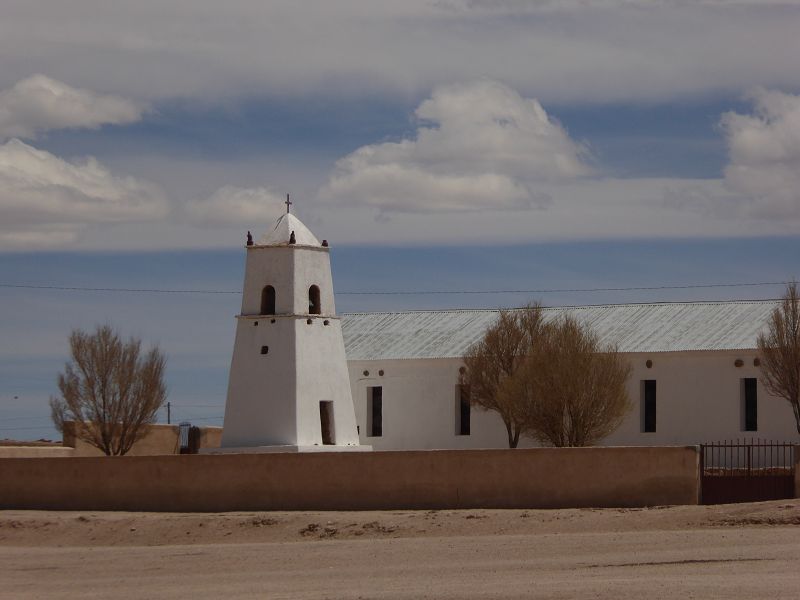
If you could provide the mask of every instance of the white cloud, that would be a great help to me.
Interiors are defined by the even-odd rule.
[[[490,76],[547,102],[659,101],[739,91],[758,84],[786,88],[800,82],[800,38],[797,34],[800,4],[785,0],[548,0],[544,1],[406,0],[399,2],[366,2],[362,0],[273,0],[269,2],[203,0],[117,3],[114,10],[98,11],[94,0],[49,3],[45,11],[37,2],[6,0],[0,25],[1,87],[36,70],[93,89],[109,89],[136,98],[160,99],[178,97],[215,101],[235,95],[329,93],[362,95],[367,92],[419,95],[438,83]]]
[[[422,214],[406,213],[394,215],[390,219],[376,223],[369,211],[343,210],[332,207],[319,210],[325,229],[320,235],[332,241],[334,247],[344,243],[377,244],[491,244],[526,243],[557,240],[693,238],[737,237],[791,235],[796,234],[797,222],[757,219],[740,210],[721,210],[728,195],[721,180],[658,178],[621,179],[609,178],[590,178],[574,182],[541,184],[542,191],[552,196],[553,202],[546,211],[515,210],[497,211],[489,214],[470,212]]]
[[[228,185],[219,189],[207,198],[193,201],[185,206],[185,210],[191,221],[200,225],[222,225],[247,224],[253,225],[267,223],[281,214],[284,200],[282,196],[264,187],[250,188],[244,188]]]
[[[721,122],[728,144],[730,161],[725,170],[725,184],[730,191],[749,200],[749,211],[754,216],[770,219],[800,218],[800,96],[759,88],[751,95],[754,105],[753,114],[725,113]]]
[[[82,162],[67,162],[47,152],[35,149],[15,138],[0,146],[0,247],[58,246],[74,241],[85,228],[92,224],[113,224],[161,219],[169,212],[166,201],[158,186],[130,177],[120,177],[113,174],[95,159],[91,157]]]
[[[77,89],[43,75],[35,75],[18,82],[11,88],[0,92],[0,138],[20,137],[27,138],[35,138],[37,134],[48,130],[70,128],[87,128],[94,129],[106,124],[129,124],[139,120],[143,109],[132,101],[116,96],[98,94],[89,90]]]
[[[411,212],[461,211],[542,207],[549,202],[549,196],[538,191],[537,186],[542,183],[571,181],[591,174],[591,169],[585,162],[587,151],[584,145],[571,139],[563,128],[550,118],[537,100],[524,98],[508,86],[492,81],[482,80],[466,84],[440,86],[417,108],[415,115],[420,122],[414,139],[365,146],[339,160],[329,183],[321,192],[321,197],[347,203],[377,207],[382,213]]]
[[[548,210],[503,210],[489,214],[481,212],[399,213],[376,223],[373,211],[339,206],[334,203],[298,203],[298,215],[319,239],[328,239],[334,248],[346,245],[418,245],[511,244],[562,240],[747,237],[797,234],[797,221],[756,219],[743,210],[723,210],[719,202],[727,196],[721,180],[623,179],[592,178],[571,183],[542,185],[542,192],[554,197]],[[256,239],[270,228],[269,221],[247,222],[233,226],[217,225],[204,227],[200,236],[197,227],[177,218],[147,224],[123,223],[110,227],[92,227],[69,247],[90,250],[114,248],[132,250],[174,248],[235,248],[241,246],[245,229],[250,229]]]

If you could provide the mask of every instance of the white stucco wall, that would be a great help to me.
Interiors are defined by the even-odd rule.
[[[606,440],[605,445],[658,445],[693,444],[749,437],[782,441],[796,441],[798,437],[791,408],[785,400],[770,396],[762,385],[760,369],[754,365],[756,351],[742,351],[684,352],[628,355],[634,368],[628,390],[635,408],[620,428]],[[657,380],[657,430],[653,433],[642,433],[642,413],[641,380],[652,379]],[[744,431],[742,378],[758,378],[758,431]],[[743,360],[743,367],[734,366],[737,359]],[[648,359],[653,361],[652,369],[645,366]]]
[[[295,314],[308,314],[308,291],[311,285],[317,285],[320,289],[321,315],[335,315],[335,306],[329,254],[328,248],[299,247],[294,250],[293,281],[293,294],[296,299],[294,310]]]
[[[295,318],[290,316],[241,317],[237,319],[236,335],[230,371],[222,441],[222,447],[296,444],[297,428],[296,417]],[[261,355],[261,346],[269,347],[268,355]]]
[[[417,360],[352,361],[348,363],[352,393],[362,444],[371,444],[375,450],[404,449],[469,448],[490,448],[507,446],[505,429],[498,415],[475,408],[471,409],[471,434],[467,436],[456,435],[456,387],[461,360],[455,359],[421,359]],[[381,386],[383,390],[383,436],[369,438],[367,418],[368,387]]]
[[[310,325],[307,319],[295,319],[297,385],[297,444],[304,447],[322,443],[319,401],[333,401],[335,445],[355,445],[359,444],[348,376],[340,320],[330,316],[312,318]]]
[[[276,314],[288,315],[295,311],[295,299],[293,291],[294,279],[293,271],[294,267],[293,249],[287,246],[283,247],[269,247],[253,246],[247,248],[241,314],[255,316],[259,315],[261,308],[261,297],[262,291],[266,285],[272,285],[276,291]]]
[[[798,437],[791,408],[785,400],[769,396],[759,380],[758,389],[758,432],[744,432],[741,378],[760,377],[759,368],[754,366],[755,351],[715,351],[711,352],[679,352],[646,354],[628,354],[633,369],[628,388],[633,408],[619,429],[605,440],[602,445],[690,445],[727,439],[750,437],[794,442]],[[361,441],[379,449],[480,448],[508,446],[505,428],[497,415],[473,407],[471,414],[471,435],[456,436],[456,409],[455,388],[461,363],[459,359],[416,359],[409,360],[349,361],[348,368]],[[642,432],[642,414],[641,381],[654,378],[657,382],[657,430],[653,433]],[[383,386],[383,436],[367,437],[367,388],[371,386]],[[531,440],[523,439],[519,446],[536,445]],[[736,358],[743,361],[743,367],[734,366]],[[652,369],[645,366],[648,359],[653,361]]]
[[[303,315],[308,313],[308,290],[311,285],[317,285],[320,289],[321,303],[321,314],[335,315],[335,306],[328,248],[318,247],[288,246],[252,246],[247,249],[246,274],[243,289],[241,314],[253,316],[259,315],[261,308],[261,295],[265,285],[273,285],[276,293],[276,314],[290,314]]]

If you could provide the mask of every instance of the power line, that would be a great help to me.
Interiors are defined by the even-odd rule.
[[[7,288],[33,289],[46,290],[69,291],[104,292],[139,293],[201,294],[235,294],[242,293],[237,291],[217,290],[185,290],[167,289],[145,288],[105,288],[66,286],[39,285],[19,284],[12,284],[0,283],[0,287]]]
[[[374,295],[387,296],[410,295],[467,295],[520,294],[583,293],[641,291],[701,289],[751,287],[786,285],[789,281],[775,281],[771,282],[731,283],[643,286],[588,288],[521,289],[481,290],[419,290],[415,291],[405,290],[383,291],[346,291],[336,292],[337,295]],[[135,288],[84,287],[0,283],[0,288],[93,292],[139,293],[178,294],[240,294],[240,291],[220,290],[186,289]]]
[[[788,282],[759,282],[756,283],[695,284],[666,286],[609,287],[605,288],[573,288],[551,289],[507,290],[468,290],[446,291],[389,291],[385,292],[375,291],[353,292],[336,292],[340,295],[406,295],[429,294],[544,294],[548,293],[589,292],[648,291],[711,288],[723,288],[746,287],[784,285]]]

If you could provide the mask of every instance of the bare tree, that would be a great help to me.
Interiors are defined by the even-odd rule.
[[[800,434],[800,299],[796,282],[792,282],[787,287],[780,305],[773,310],[768,321],[766,332],[759,335],[757,343],[761,359],[761,370],[765,387],[772,395],[784,398],[791,405],[795,418],[797,430]]]
[[[462,385],[467,386],[471,403],[485,410],[497,412],[503,421],[507,431],[508,446],[515,449],[524,430],[524,422],[517,397],[507,390],[514,385],[513,377],[520,364],[520,359],[527,350],[541,325],[541,309],[539,305],[531,305],[519,311],[501,311],[497,320],[486,332],[483,338],[468,349],[464,358],[464,368],[460,379]]]
[[[524,416],[526,434],[544,443],[558,447],[594,445],[616,430],[632,407],[626,387],[632,367],[615,348],[601,344],[596,334],[572,317],[566,316],[559,320],[545,325],[516,374],[515,393]]]
[[[52,418],[57,429],[63,434],[66,422],[72,422],[76,436],[109,455],[125,455],[136,441],[144,436],[166,398],[166,389],[163,379],[166,360],[156,346],[142,356],[140,351],[141,341],[132,337],[125,343],[109,325],[103,325],[92,334],[74,329],[69,338],[71,358],[57,379],[62,398],[51,397],[50,402]]]
[[[483,338],[469,349],[464,359],[464,371],[460,382],[469,386],[471,402],[484,409],[498,412],[506,426],[509,447],[516,448],[521,435],[526,435],[553,446],[582,446],[595,444],[615,430],[632,407],[626,388],[631,369],[629,363],[612,347],[603,347],[595,334],[575,319],[567,317],[552,323],[544,323],[541,306],[532,305],[518,311],[503,311],[494,325],[488,329]]]

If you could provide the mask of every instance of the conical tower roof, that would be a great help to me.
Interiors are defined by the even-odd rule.
[[[290,213],[285,213],[278,218],[272,230],[267,233],[259,240],[258,245],[265,246],[269,246],[288,245],[292,231],[295,233],[295,245],[320,246],[321,244],[311,231],[296,217]]]

